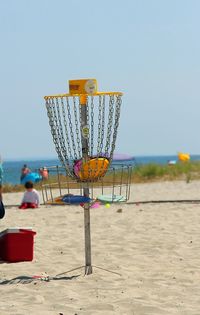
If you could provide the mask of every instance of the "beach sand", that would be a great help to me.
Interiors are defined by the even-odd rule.
[[[0,310],[0,315],[76,315],[117,314],[126,315],[200,315],[200,252],[199,248],[200,236],[200,202],[174,202],[142,203],[142,201],[200,200],[200,181],[193,181],[189,183],[182,181],[173,182],[149,183],[131,185],[131,197],[128,204],[111,204],[109,208],[103,205],[96,209],[91,209],[91,230],[93,275],[84,276],[84,268],[75,269],[84,265],[84,220],[83,209],[79,206],[61,206],[41,205],[39,209],[19,210],[17,207],[21,202],[22,193],[5,193],[3,197],[6,208],[6,217],[0,221],[1,231],[11,227],[32,227],[36,232],[34,248],[34,259],[30,262],[9,263],[1,262],[0,275],[0,287],[1,291]],[[32,276],[50,276],[50,281],[33,279]],[[64,273],[73,269],[70,273]]]

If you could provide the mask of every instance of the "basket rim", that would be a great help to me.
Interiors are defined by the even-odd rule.
[[[110,95],[111,96],[121,96],[124,94],[121,92],[97,92],[93,94],[75,94],[69,93],[53,95],[45,96],[44,97],[45,100],[50,99],[56,98],[73,97],[79,97],[84,95],[85,96],[91,97],[96,96]]]

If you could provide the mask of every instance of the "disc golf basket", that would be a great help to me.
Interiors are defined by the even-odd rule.
[[[130,187],[133,168],[133,164],[127,165],[122,165],[124,164],[116,165],[115,164],[110,166],[105,176],[101,178],[98,182],[94,182],[90,183],[90,196],[92,207],[96,204],[119,203],[127,202],[130,197]],[[67,205],[80,204],[82,199],[84,195],[84,183],[80,182],[76,182],[75,180],[65,176],[65,167],[58,165],[54,166],[48,166],[48,179],[40,181],[41,190],[44,204],[57,205]]]
[[[83,183],[84,196],[86,201],[84,205],[85,248],[85,275],[92,274],[91,253],[90,222],[90,203],[88,203],[89,191],[91,184],[103,178],[107,171],[112,161],[116,141],[120,115],[120,111],[122,100],[122,92],[97,92],[97,81],[94,79],[84,79],[82,80],[69,80],[69,94],[45,96],[46,105],[49,122],[53,140],[58,157],[62,165],[65,169],[66,175],[78,182]]]

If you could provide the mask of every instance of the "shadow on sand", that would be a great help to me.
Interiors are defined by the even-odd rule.
[[[34,282],[34,283],[38,281],[42,281],[49,282],[53,280],[59,281],[62,280],[71,280],[75,279],[81,275],[76,275],[74,276],[65,276],[61,277],[41,276],[19,276],[12,279],[3,279],[5,280],[0,279],[0,285],[15,284],[21,283],[22,284],[28,284]]]

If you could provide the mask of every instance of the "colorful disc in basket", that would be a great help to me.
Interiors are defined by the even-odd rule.
[[[89,180],[90,181],[95,180],[104,176],[108,168],[109,164],[109,160],[106,158],[102,158],[96,157],[98,158],[92,158],[85,162],[84,162],[81,160],[75,162],[74,168],[74,172],[77,178],[78,178],[83,181]]]
[[[52,200],[49,200],[49,203],[53,203],[61,205],[65,204],[64,203],[62,200],[62,196],[58,197],[57,197]]]
[[[79,195],[66,195],[62,197],[62,201],[67,204],[73,204],[88,203],[92,200],[88,197],[83,196]]]
[[[111,202],[109,203],[116,202],[122,202],[126,201],[126,198],[124,196],[120,195],[101,195],[97,197],[97,199],[103,202]]]

